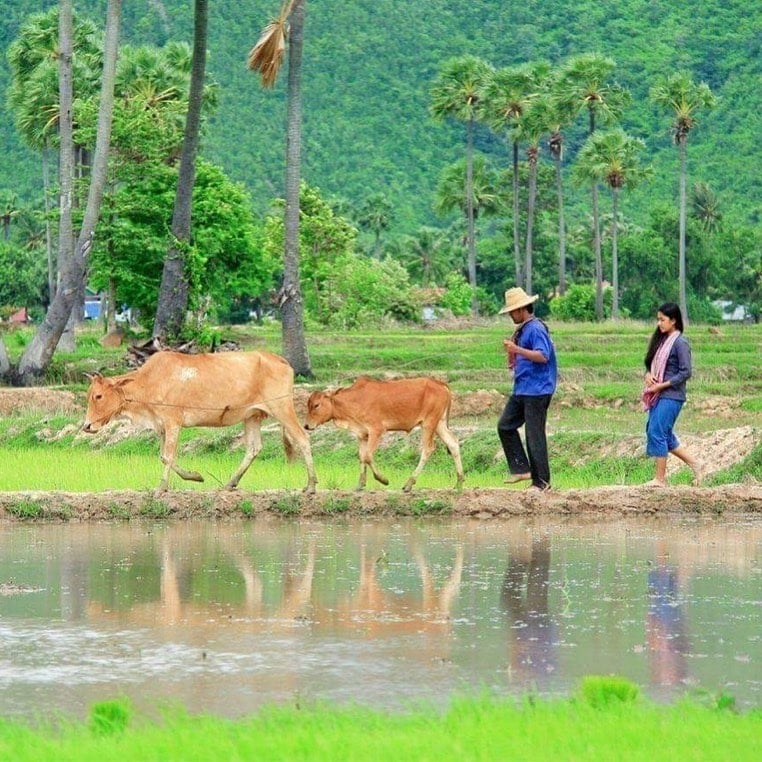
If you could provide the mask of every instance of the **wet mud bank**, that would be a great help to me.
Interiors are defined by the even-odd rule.
[[[389,490],[363,492],[327,490],[310,495],[294,491],[171,491],[160,493],[153,491],[109,491],[97,493],[47,492],[33,491],[0,493],[0,522],[56,521],[61,522],[91,522],[141,519],[162,520],[229,519],[243,520],[261,517],[292,519],[305,518],[380,517],[406,516],[468,518],[487,520],[514,517],[542,516],[608,518],[678,515],[683,516],[736,516],[746,514],[762,514],[762,484],[755,482],[714,487],[606,487],[542,492],[510,489],[416,490],[410,494]]]

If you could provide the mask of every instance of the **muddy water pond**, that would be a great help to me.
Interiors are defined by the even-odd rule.
[[[0,716],[34,718],[61,716],[85,717],[92,702],[126,696],[145,714],[178,704],[193,712],[238,717],[266,703],[349,702],[389,709],[448,701],[449,697],[486,690],[503,695],[569,695],[584,674],[624,674],[657,701],[688,693],[708,697],[730,692],[741,707],[762,706],[762,516],[728,519],[577,521],[573,520],[296,522],[260,521],[0,526]]]

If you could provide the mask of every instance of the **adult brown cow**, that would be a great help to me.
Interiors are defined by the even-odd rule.
[[[359,441],[360,476],[357,489],[365,488],[368,466],[376,480],[386,485],[389,481],[377,469],[373,458],[382,436],[388,431],[410,431],[418,426],[422,427],[421,452],[419,463],[403,489],[409,493],[436,446],[434,435],[438,435],[445,444],[455,463],[457,475],[456,488],[461,486],[464,478],[458,440],[447,426],[452,393],[445,383],[426,377],[381,381],[361,376],[352,386],[329,391],[316,391],[309,396],[305,428],[311,430],[329,421],[352,432]]]
[[[316,479],[308,436],[301,428],[293,405],[293,370],[284,358],[267,352],[232,352],[192,355],[163,350],[153,355],[137,371],[107,379],[100,374],[92,374],[84,431],[92,434],[116,417],[123,417],[157,431],[161,439],[161,460],[165,467],[160,489],[167,490],[171,469],[185,480],[204,481],[200,474],[183,470],[175,462],[180,429],[190,427],[224,427],[242,422],[244,427],[245,454],[240,466],[226,485],[226,489],[234,489],[261,449],[261,421],[269,415],[281,423],[286,454],[291,458],[295,447],[300,451],[308,471],[307,492],[315,492]]]

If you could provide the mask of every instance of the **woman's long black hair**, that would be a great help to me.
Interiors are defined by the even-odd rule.
[[[678,305],[674,303],[668,302],[661,305],[657,311],[669,318],[674,320],[676,329],[682,333],[684,329],[683,321],[681,311]],[[644,360],[646,370],[650,370],[652,360],[665,336],[657,326],[649,342],[648,348]]]

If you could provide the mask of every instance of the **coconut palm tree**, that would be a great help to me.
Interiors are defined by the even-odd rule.
[[[205,78],[208,23],[208,0],[194,0],[194,36],[189,99],[171,227],[171,239],[164,262],[156,315],[153,330],[153,337],[164,340],[169,336],[178,336],[184,324],[188,305],[189,287],[186,262],[191,242],[192,195],[195,183],[196,161],[198,151]]]
[[[374,236],[373,256],[376,260],[381,260],[381,233],[389,227],[393,216],[393,205],[384,193],[374,193],[365,199],[359,210],[357,221],[361,228],[372,232]]]
[[[467,55],[450,59],[443,64],[431,89],[430,112],[434,118],[441,121],[449,116],[466,124],[466,182],[463,196],[466,210],[467,226],[466,244],[469,282],[473,290],[472,314],[478,314],[478,303],[476,293],[475,215],[473,206],[474,192],[473,188],[474,176],[473,156],[474,148],[474,130],[480,111],[480,100],[483,89],[493,73],[492,67],[483,60],[471,55]]]
[[[716,233],[721,227],[723,215],[721,209],[719,201],[717,196],[708,184],[703,182],[697,182],[693,188],[691,196],[691,216],[696,219],[704,230],[709,233]]]
[[[439,214],[447,214],[456,210],[461,212],[466,223],[467,237],[469,229],[475,232],[475,222],[481,217],[497,213],[501,208],[501,201],[498,189],[498,180],[496,172],[489,167],[484,156],[477,153],[471,160],[470,199],[466,194],[466,189],[469,185],[468,170],[469,162],[465,159],[454,163],[443,170],[435,191],[434,209]],[[475,258],[474,260],[474,280],[469,282],[473,292],[472,309],[473,314],[473,302],[477,300],[476,287]],[[472,263],[468,259],[465,266],[470,273]]]
[[[282,318],[283,353],[298,376],[313,377],[304,332],[303,304],[299,276],[299,212],[301,140],[301,68],[306,0],[285,0],[278,17],[266,26],[248,58],[248,69],[259,72],[263,87],[270,88],[274,86],[283,58],[287,38],[289,43],[289,57],[287,97],[286,180],[285,187],[286,204],[284,216],[284,267],[283,284],[278,295]]]
[[[604,182],[610,189],[612,194],[612,218],[611,229],[612,251],[612,288],[613,292],[612,319],[619,319],[618,233],[619,223],[619,194],[622,189],[635,187],[639,182],[649,175],[649,170],[641,167],[639,163],[639,157],[645,146],[642,140],[629,136],[621,128],[605,132],[597,132],[590,136],[579,153],[574,170],[576,178],[583,184]]]
[[[72,253],[60,278],[60,287],[50,305],[45,319],[40,325],[33,339],[27,346],[19,362],[16,378],[19,382],[27,384],[39,378],[48,366],[76,302],[76,295],[84,285],[89,254],[100,211],[100,207],[106,183],[108,156],[113,110],[115,73],[118,54],[118,44],[121,14],[121,0],[108,0],[98,121],[88,196],[81,227]],[[61,7],[70,4],[70,0],[62,0]]]
[[[479,105],[482,119],[495,134],[506,134],[512,145],[513,240],[516,284],[523,282],[520,243],[519,149],[521,132],[516,128],[532,100],[538,95],[538,81],[543,75],[543,71],[539,68],[545,64],[528,64],[510,68],[503,68],[494,72],[483,87],[482,98]]]
[[[684,322],[688,322],[686,284],[687,277],[686,256],[686,218],[687,144],[688,136],[698,123],[698,115],[703,111],[713,108],[715,104],[715,97],[706,83],[696,83],[688,72],[680,71],[663,77],[651,88],[650,95],[652,101],[669,113],[672,117],[673,138],[679,153],[679,298]]]
[[[596,53],[581,55],[571,59],[561,68],[554,91],[558,105],[564,114],[576,114],[587,111],[588,120],[588,136],[593,134],[599,121],[609,124],[618,119],[629,100],[629,93],[619,85],[609,81],[615,67],[614,60]],[[603,286],[600,223],[598,197],[598,184],[594,181],[591,186],[591,198],[594,232],[594,251],[596,278],[596,315],[598,320],[603,320]]]

